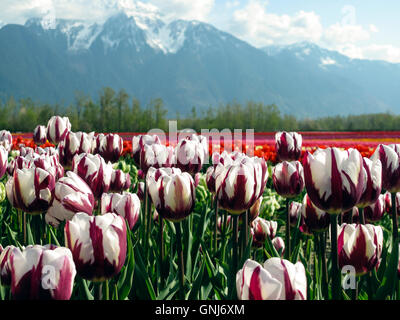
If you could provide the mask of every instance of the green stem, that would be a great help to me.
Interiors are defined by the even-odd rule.
[[[229,288],[230,292],[229,293],[230,300],[234,298],[234,290],[236,286],[235,284],[236,282],[235,280],[238,267],[238,225],[239,215],[234,215],[233,217],[232,215],[233,221],[233,227],[234,235],[232,239],[233,243],[232,248],[233,248],[232,257],[232,265],[233,269],[231,274],[231,278]]]
[[[179,267],[179,273],[180,289],[179,293],[181,301],[185,299],[184,284],[184,262],[182,246],[182,239],[181,226],[180,222],[177,223],[175,223],[176,234],[177,254],[179,261],[178,265]]]
[[[327,270],[326,251],[326,232],[324,232],[319,234],[319,243],[320,255],[322,262],[322,289],[324,298],[327,299],[329,298],[328,287],[328,274]]]
[[[105,300],[110,300],[109,297],[109,280],[107,280],[109,279],[105,280]]]
[[[218,224],[218,200],[216,196],[215,197],[215,222],[214,239],[214,255],[217,251],[217,247],[218,249],[217,242]]]
[[[393,231],[392,233],[393,245],[398,245],[398,225],[396,199],[396,192],[392,192],[394,193],[391,193],[392,207],[392,221]]]
[[[290,202],[289,198],[286,198],[286,212],[287,212],[286,216],[286,220],[285,239],[285,259],[289,260],[291,256],[291,250],[290,231],[290,219],[289,208]]]
[[[336,214],[330,214],[331,226],[331,250],[332,272],[332,298],[335,300],[342,300],[341,287],[341,275],[339,270],[338,257],[337,229],[338,215]]]
[[[360,224],[365,224],[364,212],[363,208],[358,208],[359,212],[359,220]]]

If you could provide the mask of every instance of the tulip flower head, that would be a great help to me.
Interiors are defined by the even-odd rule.
[[[41,145],[47,142],[47,131],[46,127],[42,125],[39,125],[35,127],[33,134],[33,139],[36,144]]]
[[[9,131],[5,130],[0,130],[0,146],[4,147],[5,150],[10,151],[12,146],[12,135]]]
[[[278,225],[276,221],[269,221],[262,218],[258,217],[251,223],[253,238],[253,243],[256,247],[260,247],[263,246],[268,236],[272,241],[276,235]]]
[[[277,193],[281,196],[287,198],[291,198],[295,197],[301,193],[304,188],[303,167],[299,161],[289,162],[285,161],[278,164],[273,168],[273,172],[272,176],[274,187]]]
[[[193,174],[200,172],[205,161],[208,156],[208,146],[207,139],[203,136],[198,136],[194,134],[189,137],[181,140],[179,142],[175,148],[175,153],[176,167],[180,168],[183,171]]]
[[[72,219],[66,223],[64,232],[66,245],[70,249],[79,275],[85,279],[98,282],[111,278],[119,273],[124,264],[126,256],[127,240],[127,234],[125,220],[120,216],[114,213],[107,213],[103,215],[94,216],[90,216],[82,212],[76,214]]]
[[[67,171],[67,176],[60,179],[55,185],[55,196],[52,205],[48,210],[45,217],[46,222],[52,226],[57,227],[61,221],[67,220],[71,220],[76,213],[80,212],[84,212],[89,215],[91,215],[94,208],[94,196],[91,190],[84,180],[81,179],[78,175],[71,171]]]
[[[338,247],[339,267],[341,268],[347,265],[350,265],[354,267],[357,275],[362,275],[370,271],[379,264],[381,257],[383,245],[383,232],[381,227],[368,224],[363,225],[361,224],[342,224],[338,229]]]
[[[68,117],[52,116],[48,122],[47,127],[47,139],[52,143],[57,144],[63,140],[68,132],[71,130],[71,125]]]
[[[364,157],[363,161],[364,181],[362,194],[360,199],[357,205],[360,208],[364,208],[375,203],[377,201],[382,189],[382,165],[380,159],[374,159],[373,161],[369,159]]]
[[[161,141],[158,135],[140,135],[138,136],[134,136],[132,139],[132,154],[135,161],[139,166],[140,162],[140,154],[145,144],[146,145],[161,144]]]
[[[305,184],[308,195],[315,206],[331,214],[339,214],[352,208],[357,204],[362,194],[364,182],[364,172],[362,163],[362,157],[358,150],[354,149],[350,149],[343,151],[337,148],[329,148],[325,149],[318,149],[311,155],[308,151],[303,160]]]
[[[146,179],[149,194],[157,211],[163,218],[173,222],[179,222],[188,216],[193,210],[195,202],[195,192],[194,181],[191,175],[186,172],[181,172],[181,170],[177,168],[162,168],[160,169],[150,168],[147,174]]]
[[[132,230],[139,218],[141,205],[140,201],[137,195],[132,193],[124,192],[122,195],[118,193],[113,193],[103,194],[101,200],[101,215],[109,212],[113,212],[117,214],[126,219],[128,223],[128,227]]]
[[[28,169],[16,169],[12,178],[11,176],[6,184],[7,197],[12,206],[30,214],[39,214],[47,210],[53,201],[55,185],[55,177],[48,172],[40,168],[33,167]]]
[[[257,201],[264,191],[268,177],[268,172],[265,160],[257,157],[251,158],[244,156],[233,161],[231,164],[221,167],[221,171],[216,178],[216,195],[218,199],[219,206],[232,214],[241,214],[251,207]]]
[[[3,177],[7,170],[8,164],[8,152],[4,147],[0,145],[0,179]]]
[[[129,173],[125,173],[121,170],[120,169],[116,170],[113,170],[112,173],[110,187],[109,191],[116,192],[121,192],[125,190],[128,190],[131,185],[131,178]]]
[[[76,173],[80,177],[88,184],[92,191],[95,197],[99,199],[103,193],[108,192],[110,187],[113,169],[110,162],[106,163],[102,157],[97,154],[95,155],[83,153],[74,157],[72,163],[72,171]]]
[[[282,131],[284,132],[277,132],[275,136],[275,146],[277,154],[277,158],[281,161],[294,161],[299,159],[301,155],[302,141],[302,136],[295,132],[288,132]]]
[[[274,237],[276,238],[272,239],[272,243],[277,252],[280,253],[281,257],[285,256],[284,255],[285,249],[285,244],[284,240],[280,237]]]
[[[264,266],[255,261],[248,259],[243,266],[243,268],[236,273],[236,284],[238,299],[241,300],[307,300],[307,280],[304,265],[300,262],[293,264],[287,260],[274,257],[265,261]]]
[[[385,196],[384,194],[381,194],[375,203],[364,208],[364,215],[366,222],[371,223],[377,222],[381,220],[386,211],[386,207]]]
[[[30,245],[21,251],[19,248],[13,248],[9,257],[9,262],[11,270],[11,291],[13,298],[19,300],[32,299],[49,300],[47,299],[58,300],[69,300],[72,294],[74,279],[76,274],[76,270],[70,249],[50,245],[42,246],[38,245]]]
[[[302,213],[304,223],[309,231],[314,232],[320,232],[325,231],[329,228],[330,222],[330,217],[328,213],[316,207],[306,193],[303,200]]]
[[[70,166],[75,155],[78,155],[82,153],[92,153],[92,143],[94,132],[88,134],[84,132],[76,132],[68,131],[64,139],[62,140],[58,146],[60,159],[61,164],[65,166]]]
[[[109,161],[113,163],[118,161],[118,160],[122,154],[123,150],[123,141],[121,137],[117,134],[113,134],[111,133],[104,136],[99,136],[99,142],[98,153],[106,160],[104,161]]]

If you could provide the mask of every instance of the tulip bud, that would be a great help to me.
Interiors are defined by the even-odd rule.
[[[203,136],[198,136],[194,134],[187,138],[181,140],[175,148],[175,153],[176,167],[180,168],[183,171],[189,172],[191,174],[199,173],[201,169],[208,154],[208,146],[207,139]]]
[[[114,170],[112,171],[111,182],[109,191],[116,192],[121,192],[125,190],[128,190],[131,184],[131,178],[129,173],[125,173],[121,170],[117,169],[119,170]]]
[[[147,174],[146,179],[149,194],[157,211],[163,218],[173,222],[179,222],[188,216],[193,210],[195,202],[195,192],[194,181],[191,175],[176,168],[172,169],[158,169],[150,168]]]
[[[226,228],[229,229],[231,225],[232,220],[232,216],[231,215],[227,215],[226,217],[226,221],[224,221],[222,216],[219,216],[217,222],[217,227],[219,232],[221,233],[226,224]]]
[[[47,131],[46,127],[42,125],[39,125],[35,127],[33,134],[33,139],[36,144],[41,145],[47,142]]]
[[[346,152],[336,148],[328,148],[326,149],[319,149],[312,155],[308,151],[303,160],[305,184],[308,195],[316,207],[331,214],[339,214],[352,208],[358,203],[362,193],[364,181],[364,172],[362,164],[362,157],[358,150],[349,148]]]
[[[289,213],[290,225],[293,227],[297,227],[298,223],[298,219],[302,219],[302,210],[303,204],[298,202],[293,201],[293,202],[290,203],[289,208]]]
[[[2,251],[0,255],[0,270],[1,284],[4,286],[10,286],[11,284],[11,274],[10,259],[9,261],[10,254],[15,247],[16,246],[10,245],[5,248]]]
[[[2,178],[7,170],[8,164],[8,151],[2,146],[0,146],[0,179]]]
[[[68,131],[64,139],[60,143],[58,147],[59,151],[60,161],[62,165],[66,166],[70,166],[75,155],[78,155],[82,153],[91,153],[92,149],[92,142],[94,134],[93,132],[88,134],[84,132],[76,132]]]
[[[303,169],[301,164],[299,161],[291,162],[284,161],[284,162],[277,164],[273,169],[273,175],[272,175],[274,187],[277,193],[281,196],[287,198],[292,198],[300,194],[304,187]]]
[[[369,223],[372,223],[380,221],[383,217],[383,216],[386,211],[385,195],[381,194],[375,203],[364,208],[364,213],[365,221]]]
[[[143,201],[145,197],[145,186],[144,182],[139,182],[138,185],[137,194],[141,202],[142,201]]]
[[[103,215],[95,216],[90,216],[82,212],[76,214],[72,219],[66,223],[64,232],[65,234],[65,242],[67,246],[71,251],[78,273],[82,278],[93,281],[103,281],[110,278],[119,273],[125,262],[127,245],[127,234],[125,221],[122,217],[114,213],[107,213]]]
[[[298,160],[301,155],[302,139],[301,135],[295,132],[288,132],[282,131],[284,132],[277,132],[275,136],[275,146],[277,154],[277,158],[281,161],[291,161]]]
[[[110,187],[113,168],[110,162],[106,163],[102,157],[97,154],[95,155],[83,153],[74,157],[72,163],[72,171],[76,173],[80,177],[88,184],[94,194],[95,198],[99,199],[103,193],[107,193]]]
[[[141,205],[138,196],[135,194],[124,192],[122,195],[118,193],[113,193],[109,194],[103,193],[101,200],[101,214],[112,212],[117,214],[126,219],[128,223],[128,227],[132,230],[139,218]]]
[[[278,226],[276,221],[268,221],[262,218],[258,217],[251,224],[253,236],[253,242],[254,246],[259,247],[263,246],[268,237],[272,240],[276,235],[277,230]]]
[[[220,207],[226,210],[232,214],[241,214],[251,207],[263,193],[268,177],[268,173],[267,166],[264,159],[253,157],[255,158],[243,157],[242,159],[238,159],[228,165],[221,167],[221,171],[218,175],[216,181],[216,194]]]
[[[381,227],[368,224],[363,225],[361,224],[344,224],[338,228],[338,247],[339,267],[342,268],[347,265],[350,265],[354,267],[358,276],[367,273],[377,266],[380,261],[383,244],[383,232]]]
[[[99,144],[98,153],[106,160],[104,161],[109,161],[113,163],[118,161],[123,151],[123,141],[121,137],[117,134],[113,134],[111,133],[99,138]]]
[[[139,165],[140,163],[140,155],[141,151],[145,145],[162,144],[160,138],[156,135],[140,135],[138,136],[134,136],[132,139],[132,153],[135,163]]]
[[[280,237],[274,237],[276,238],[272,239],[272,243],[277,252],[280,253],[281,257],[285,256],[284,255],[285,249],[285,245],[284,240]]]
[[[241,300],[307,300],[307,280],[304,265],[300,262],[293,264],[287,260],[274,257],[265,261],[264,266],[261,266],[258,262],[248,259],[245,263],[242,269],[237,272],[236,277],[236,284],[238,299]]]
[[[69,300],[72,294],[73,285],[76,272],[70,249],[50,245],[42,246],[38,245],[30,245],[21,251],[19,248],[13,248],[9,257],[9,263],[11,270],[11,293],[16,300],[35,299],[47,300],[49,299],[58,300]]]
[[[47,127],[47,139],[52,143],[57,144],[62,141],[65,137],[67,133],[67,132],[71,130],[71,125],[68,117],[52,116],[48,122]]]
[[[380,195],[382,187],[382,165],[380,160],[376,158],[373,162],[369,159],[364,157],[363,161],[364,181],[362,194],[357,207],[364,208],[375,203]]]
[[[55,195],[53,203],[47,212],[45,218],[46,222],[52,226],[57,227],[61,221],[67,220],[71,220],[76,213],[80,212],[84,212],[89,215],[91,215],[94,208],[94,197],[91,190],[84,180],[81,179],[78,175],[71,171],[67,171],[67,176],[60,179],[58,181],[55,185]]]
[[[33,214],[39,214],[47,210],[53,201],[55,184],[55,177],[48,172],[40,168],[31,168],[25,169],[16,169],[13,176],[7,181],[6,186],[7,197],[13,207],[20,209],[25,212]]]
[[[306,225],[308,230],[312,232],[318,232],[325,231],[329,228],[330,222],[330,217],[328,213],[322,210],[317,208],[311,201],[307,194],[303,198],[302,215],[304,220],[304,224]]]

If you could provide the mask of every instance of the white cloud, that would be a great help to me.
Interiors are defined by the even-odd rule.
[[[361,25],[344,25],[339,23],[335,23],[337,24],[332,25],[325,30],[324,35],[325,40],[329,43],[342,44],[356,43],[361,41],[370,40],[370,35],[368,31],[364,29]]]
[[[231,29],[235,35],[245,40],[258,47],[273,44],[288,44],[300,41],[316,41],[321,37],[322,31],[322,27],[319,16],[313,12],[300,11],[292,16],[288,15],[279,15],[267,12],[267,2],[259,0],[249,0],[244,7],[234,11],[231,25]]]
[[[370,24],[369,27],[370,32],[377,33],[379,31],[377,27],[373,24]]]
[[[231,1],[227,1],[226,3],[226,7],[229,9],[236,7],[237,7],[241,4],[240,3],[238,0],[233,1],[233,0]]]
[[[150,2],[159,8],[165,15],[166,20],[182,19],[187,20],[191,20],[208,21],[208,17],[212,9],[213,9],[215,0],[156,0],[150,0]]]

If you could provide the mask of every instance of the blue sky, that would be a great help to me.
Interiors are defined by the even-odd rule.
[[[128,11],[136,10],[139,5],[159,14],[166,20],[180,19],[191,20],[198,20],[207,22],[244,40],[257,47],[261,47],[269,45],[285,45],[301,41],[310,41],[329,49],[336,50],[353,58],[378,59],[400,63],[400,38],[397,33],[400,28],[400,20],[398,16],[400,9],[400,1],[394,0],[381,1],[377,0],[236,0],[140,0],[76,0],[0,0],[0,25],[7,23],[24,23],[27,18],[34,16],[40,16],[51,10],[59,18],[92,19],[103,19],[117,8],[123,8]]]

